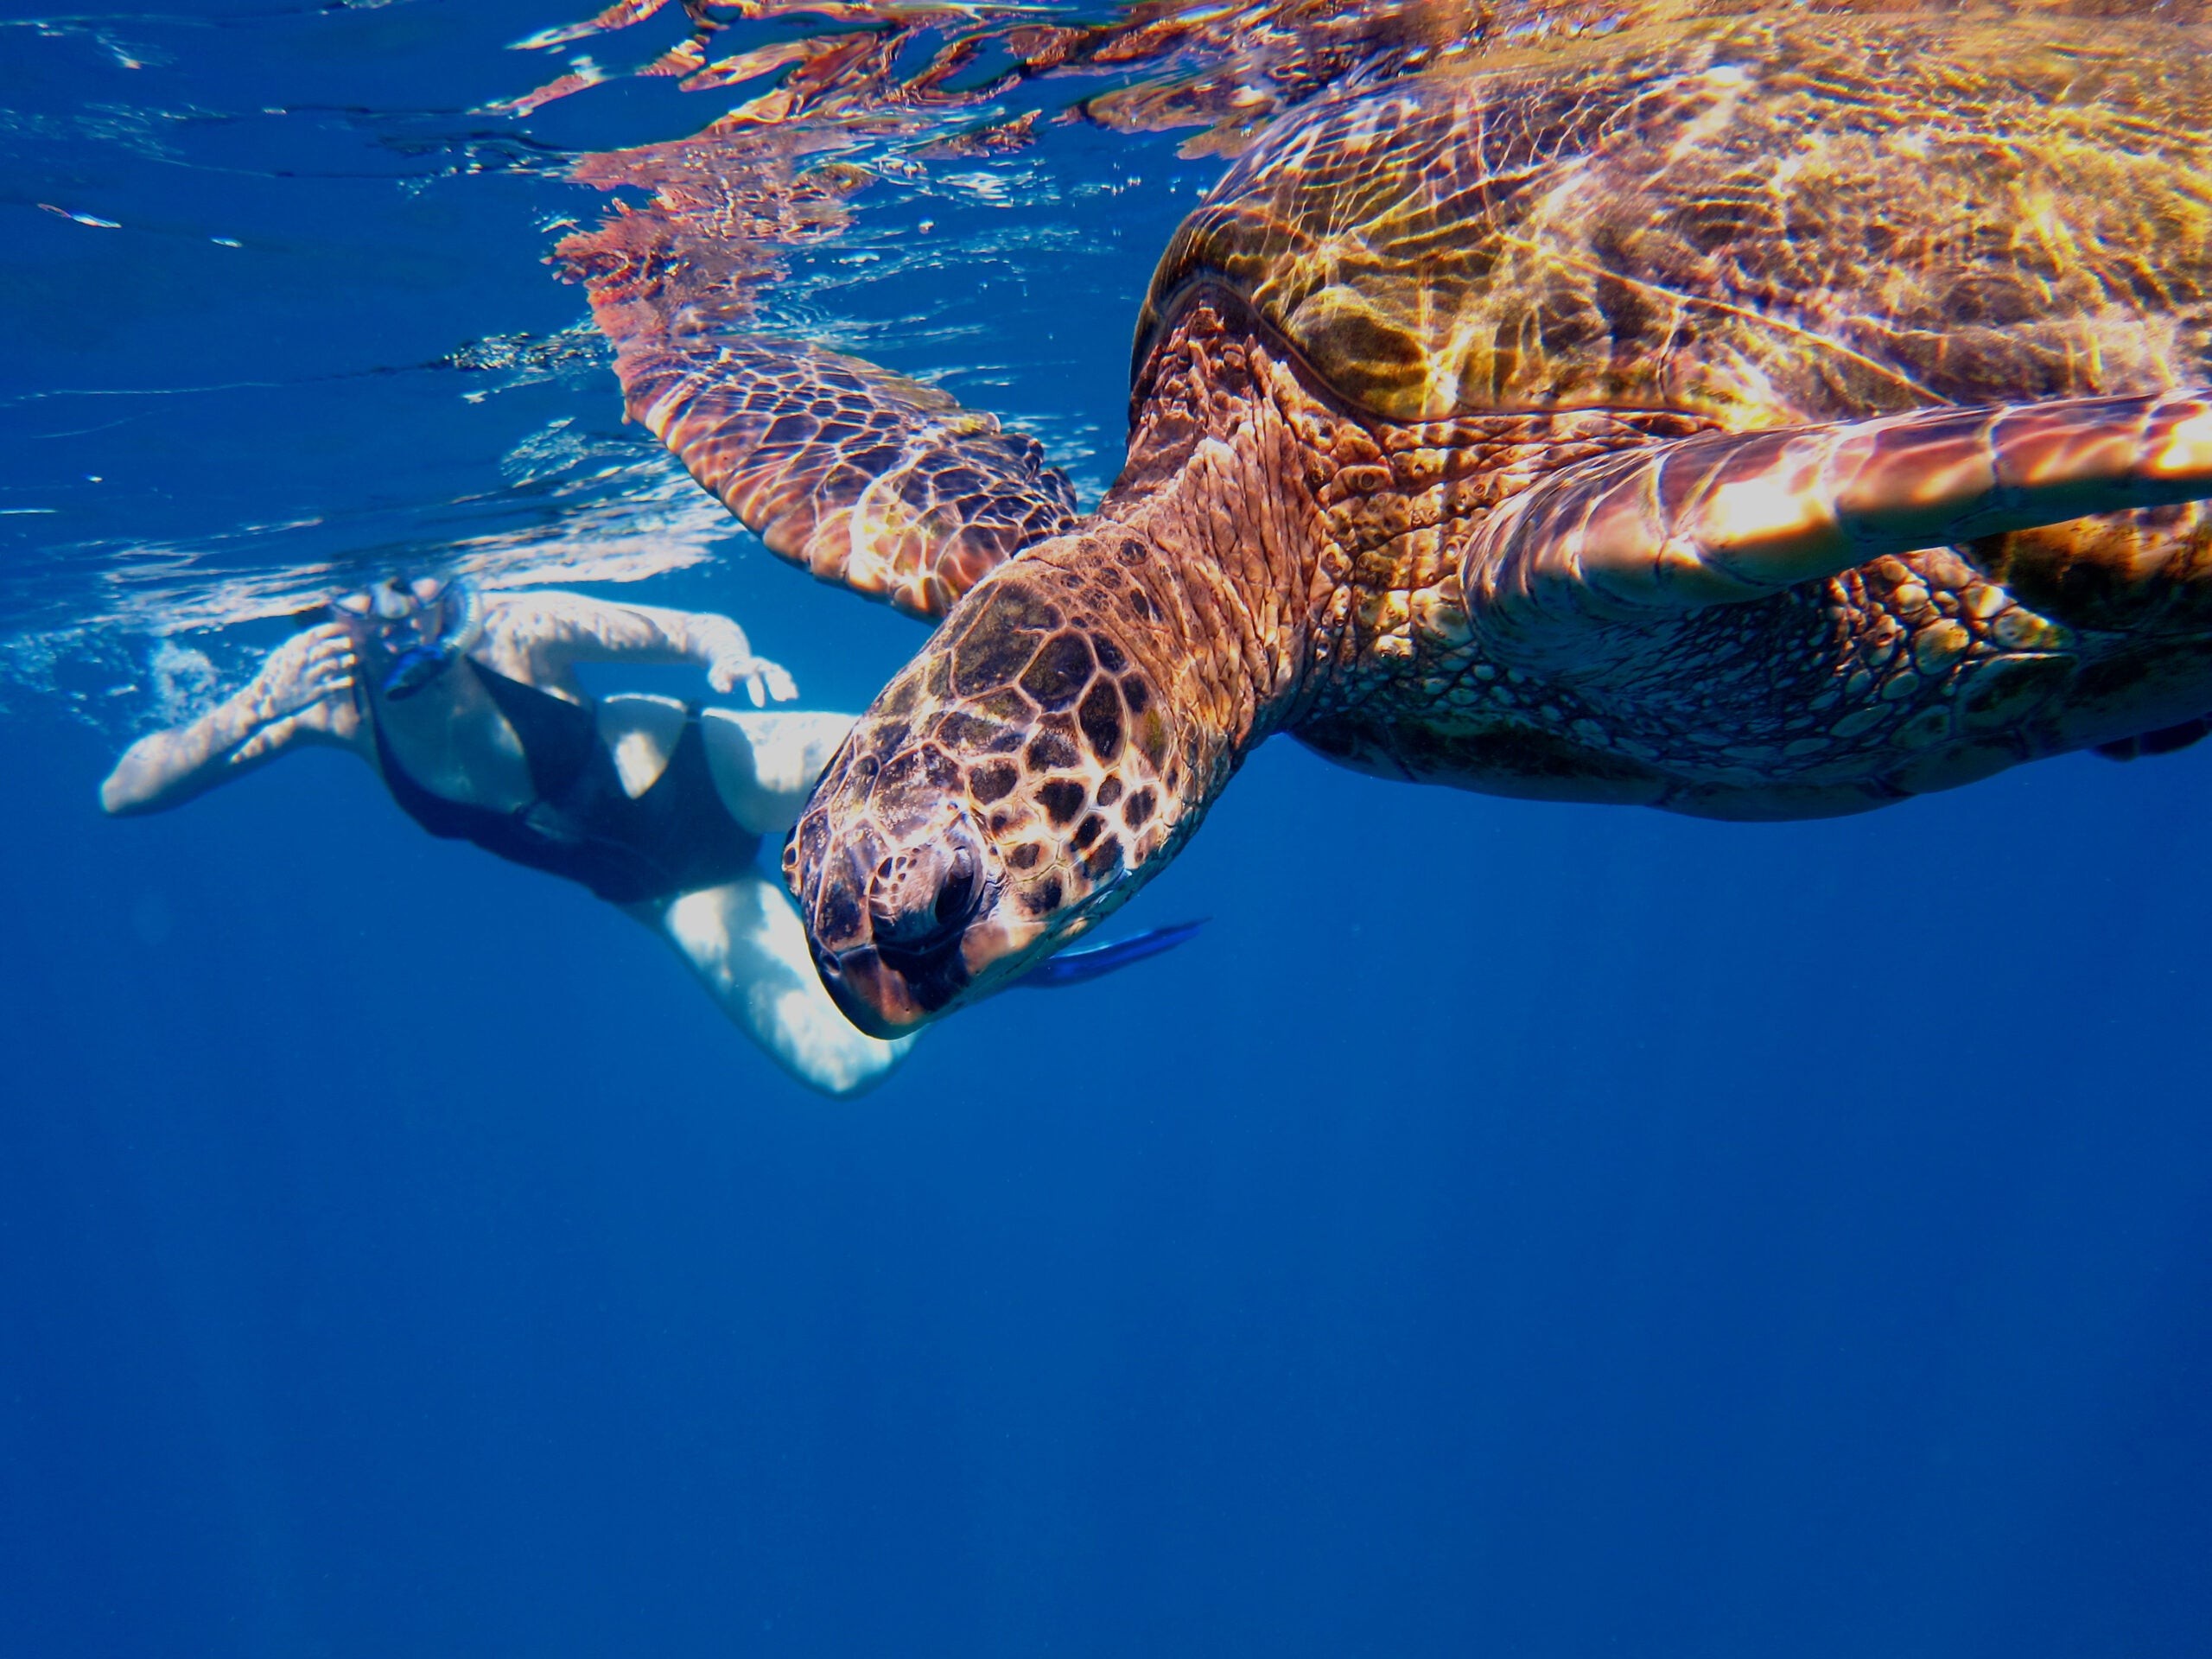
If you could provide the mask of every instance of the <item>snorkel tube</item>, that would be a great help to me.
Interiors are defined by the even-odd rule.
[[[436,635],[399,653],[380,682],[382,693],[390,702],[405,701],[431,683],[480,642],[484,628],[484,606],[480,594],[473,582],[459,577],[449,580],[435,598],[440,608],[440,626]]]

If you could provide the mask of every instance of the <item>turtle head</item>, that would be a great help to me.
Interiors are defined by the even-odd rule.
[[[877,1036],[896,1036],[1008,984],[1128,898],[1180,840],[1182,764],[1156,687],[1100,613],[1113,608],[1051,584],[1058,574],[1014,564],[980,584],[861,719],[823,775],[785,850],[785,874],[805,921],[823,983],[855,1024]]]

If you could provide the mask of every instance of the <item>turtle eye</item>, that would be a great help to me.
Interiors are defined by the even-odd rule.
[[[977,884],[976,861],[973,851],[964,847],[956,849],[939,887],[934,906],[934,917],[940,926],[949,928],[965,923],[973,913]]]

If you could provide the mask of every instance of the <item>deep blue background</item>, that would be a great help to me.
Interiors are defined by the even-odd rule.
[[[211,385],[240,362],[281,389],[79,438],[48,399],[15,400],[0,476],[13,516],[0,918],[10,947],[0,1021],[0,1651],[38,1655],[381,1654],[2197,1656],[2212,1649],[2212,1131],[2204,995],[2212,753],[2122,766],[2072,758],[1860,820],[1757,828],[1484,799],[1365,781],[1270,744],[1129,920],[1216,918],[1192,946],[1083,991],[1005,997],[950,1024],[876,1095],[835,1104],[798,1090],[725,1027],[660,944],[582,893],[419,835],[349,759],[312,753],[161,819],[106,823],[91,795],[144,698],[68,665],[146,644],[54,633],[57,615],[99,613],[137,537],[204,537],[253,521],[256,493],[381,514],[435,545],[437,503],[499,486],[500,454],[552,418],[620,433],[611,378],[593,366],[472,404],[451,372],[309,378],[426,361],[486,334],[571,327],[582,307],[540,269],[543,219],[594,204],[539,173],[263,181],[262,232],[224,232],[239,160],[416,166],[359,115],[262,130],[213,123],[183,160],[148,160],[79,131],[6,138],[28,195],[125,222],[117,232],[0,205],[8,389]],[[508,0],[116,29],[169,56],[125,84],[86,36],[0,28],[0,102],[23,111],[84,105],[465,108],[543,77],[499,45],[559,17]],[[1019,315],[1001,336],[943,334],[902,367],[997,362],[1001,404],[1058,435],[1114,429],[1127,318],[1181,182],[1157,152],[1144,191],[1054,210],[1072,236],[945,268],[957,302]],[[919,635],[742,549],[635,593],[733,610],[821,705],[855,707]],[[530,127],[556,145],[680,134],[714,111],[634,82],[548,109]],[[852,296],[847,332],[931,301]],[[192,542],[185,575],[251,556]]]

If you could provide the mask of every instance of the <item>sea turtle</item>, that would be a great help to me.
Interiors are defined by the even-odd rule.
[[[2212,709],[2212,26],[2175,4],[1662,3],[1547,32],[1541,5],[1455,60],[1287,113],[1231,167],[1173,235],[1141,312],[1127,466],[1090,516],[1031,441],[899,375],[804,345],[670,327],[626,340],[618,359],[631,409],[771,547],[830,577],[944,621],[829,766],[785,853],[824,982],[862,1028],[896,1034],[1001,987],[1127,899],[1173,855],[1256,742],[1280,731],[1359,770],[1506,795],[1643,804],[1736,820],[1844,814],[1980,779],[2019,761],[2086,747],[2158,752],[2202,734]]]

